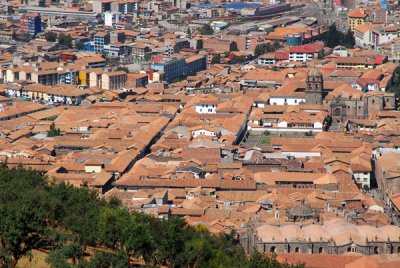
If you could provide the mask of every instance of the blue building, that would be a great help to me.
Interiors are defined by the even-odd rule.
[[[102,32],[98,32],[94,37],[94,49],[95,53],[102,53],[105,45],[109,45],[110,43],[110,34],[108,33]]]
[[[195,55],[185,59],[186,65],[187,74],[188,76],[195,75],[199,72],[207,69],[206,57],[203,55]]]
[[[170,82],[175,79],[183,79],[189,76],[194,75],[198,72],[207,69],[206,59],[204,55],[197,54],[186,58],[180,57],[172,57],[158,56],[150,61],[150,67],[155,70],[164,72],[163,80]]]
[[[27,33],[31,36],[34,36],[39,33],[42,32],[42,23],[41,18],[39,14],[31,13],[27,13],[23,15],[22,15],[20,19],[20,22],[21,30]]]
[[[187,71],[185,59],[182,57],[173,57],[169,58],[162,56],[158,56],[154,58],[154,59],[150,61],[150,67],[157,71],[161,71],[164,72],[164,79],[168,82],[170,82],[175,79],[183,78],[187,77]]]

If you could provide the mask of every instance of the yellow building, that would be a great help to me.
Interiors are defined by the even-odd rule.
[[[86,69],[82,69],[84,70],[79,70],[78,75],[78,79],[77,84],[79,85],[88,86],[89,80],[88,82],[89,78],[89,71]]]
[[[367,14],[360,8],[358,8],[353,10],[348,13],[348,25],[351,31],[355,31],[354,30],[357,26],[362,25],[366,23]]]

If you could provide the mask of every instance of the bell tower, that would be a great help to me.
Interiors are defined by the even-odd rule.
[[[305,96],[306,104],[315,105],[322,105],[323,103],[324,94],[323,83],[323,78],[321,72],[316,69],[313,69],[308,73],[306,81],[306,85]]]

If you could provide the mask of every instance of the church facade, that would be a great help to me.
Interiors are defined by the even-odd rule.
[[[365,93],[346,84],[341,85],[330,92],[324,89],[323,84],[323,76],[318,70],[314,69],[307,74],[305,96],[306,104],[315,105],[326,105],[330,114],[335,122],[344,122],[350,119],[361,119],[366,117],[373,112],[383,110],[391,110],[395,109],[395,94],[381,91],[370,91]]]
[[[290,253],[327,254],[342,254],[348,252],[357,252],[365,255],[382,254],[400,254],[400,227],[392,225],[379,226],[357,225],[350,223],[343,219],[335,218],[324,224],[317,224],[301,225],[297,224],[279,225],[264,225],[247,229],[245,232],[240,233],[240,241],[246,253],[250,253],[255,250],[259,252]]]

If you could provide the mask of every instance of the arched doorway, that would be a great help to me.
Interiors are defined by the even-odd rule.
[[[295,253],[299,253],[300,251],[299,247],[296,247],[295,249]]]
[[[276,247],[274,246],[273,245],[270,249],[270,250],[271,253],[275,253],[276,251]]]
[[[374,254],[379,254],[379,249],[376,245],[374,248]]]
[[[323,247],[319,247],[318,252],[320,254],[324,253],[323,252]]]

